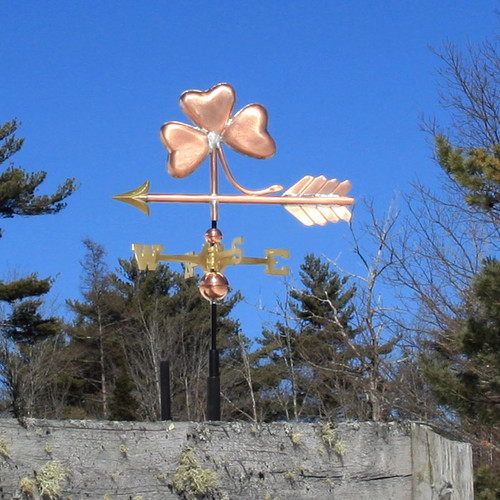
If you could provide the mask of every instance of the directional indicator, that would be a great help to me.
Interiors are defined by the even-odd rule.
[[[334,178],[330,179],[322,175],[315,177],[306,175],[283,193],[284,187],[276,183],[259,190],[249,189],[238,183],[230,169],[225,156],[223,147],[224,143],[237,152],[258,159],[272,158],[276,150],[275,142],[267,130],[268,116],[264,107],[258,104],[247,105],[234,115],[235,90],[226,83],[221,83],[206,91],[191,90],[183,93],[180,99],[181,110],[193,121],[194,126],[178,122],[168,122],[160,128],[160,139],[168,151],[167,170],[173,177],[181,179],[191,174],[209,157],[209,193],[204,194],[151,193],[149,180],[134,190],[112,197],[135,206],[148,216],[151,203],[202,203],[210,205],[212,229],[217,228],[220,204],[281,205],[305,226],[322,225],[342,220],[349,222],[352,215],[348,207],[354,204],[354,199],[347,195],[351,187],[349,180],[341,182]],[[221,273],[227,265],[250,264],[264,264],[269,274],[281,274],[274,266],[274,256],[285,250],[266,250],[266,258],[244,258],[238,238],[234,240],[231,249],[225,250],[220,241],[209,241],[210,237],[199,254],[192,253],[181,255],[163,254],[163,245],[133,245],[137,261],[142,269],[154,269],[159,261],[182,262],[188,275],[192,275],[194,267],[199,266],[205,273],[215,271]],[[219,163],[230,184],[237,190],[240,194],[219,194]]]
[[[178,262],[184,264],[184,278],[194,277],[194,268],[198,266],[206,273],[216,271],[222,273],[227,266],[236,265],[266,265],[266,274],[283,276],[288,275],[289,271],[288,267],[276,267],[278,264],[277,257],[289,259],[289,251],[285,249],[266,249],[264,258],[244,257],[242,248],[243,242],[243,237],[238,237],[233,240],[231,248],[226,250],[221,243],[210,244],[206,242],[198,255],[193,252],[180,255],[163,254],[163,245],[155,245],[133,244],[132,247],[139,270],[155,271],[159,262]]]
[[[237,182],[227,163],[223,148],[224,143],[236,152],[258,159],[266,159],[275,155],[276,145],[267,129],[268,121],[267,111],[259,104],[249,104],[233,115],[236,91],[226,83],[221,83],[206,91],[192,90],[184,92],[180,99],[180,107],[195,125],[189,125],[178,122],[168,122],[161,127],[160,138],[168,153],[167,172],[175,178],[181,179],[193,173],[209,157],[209,192],[205,194],[150,193],[149,180],[134,190],[112,197],[135,206],[149,216],[149,203],[202,203],[210,205],[211,227],[205,234],[205,242],[199,254],[193,252],[180,255],[163,254],[163,245],[132,244],[139,270],[155,270],[159,262],[178,262],[184,264],[186,278],[193,276],[195,267],[200,267],[205,274],[200,280],[199,288],[201,295],[211,303],[212,336],[209,357],[209,375],[207,383],[207,420],[220,420],[221,412],[220,398],[219,357],[216,345],[216,302],[224,299],[229,291],[229,284],[223,272],[228,265],[266,265],[266,273],[274,275],[288,275],[288,267],[278,267],[277,257],[289,258],[289,251],[282,249],[266,249],[264,258],[244,257],[242,248],[243,237],[235,238],[227,251],[222,244],[222,234],[218,228],[219,204],[281,205],[305,226],[321,225],[342,220],[350,222],[351,212],[348,207],[354,204],[354,198],[347,196],[352,184],[347,180],[342,182],[322,176],[305,176],[280,195],[275,194],[284,191],[284,187],[276,183],[259,190],[248,189]],[[219,163],[229,182],[241,194],[220,194],[218,185]]]
[[[180,203],[237,204],[282,205],[295,217],[307,227],[315,224],[324,225],[328,222],[335,222],[342,220],[349,222],[352,214],[346,206],[354,204],[354,198],[344,195],[352,188],[349,181],[340,182],[336,179],[328,179],[323,176],[314,177],[310,176],[305,176],[290,188],[281,196],[259,195],[189,194],[159,194],[149,193],[150,184],[149,180],[134,190],[114,197],[114,199],[128,203],[138,208],[145,214],[149,216],[149,203]]]

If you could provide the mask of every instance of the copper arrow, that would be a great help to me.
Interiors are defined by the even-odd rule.
[[[350,190],[350,181],[340,183],[335,179],[328,180],[323,176],[316,177],[305,176],[281,196],[255,195],[197,194],[163,194],[149,193],[150,181],[146,182],[134,190],[115,196],[113,198],[133,205],[149,216],[149,203],[205,203],[277,205],[282,205],[305,225],[322,224],[329,222],[335,222],[340,219],[350,221],[351,212],[345,207],[354,204],[354,198],[343,195]]]

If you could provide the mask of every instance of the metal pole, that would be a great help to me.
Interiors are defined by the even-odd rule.
[[[219,421],[221,417],[220,377],[219,368],[219,353],[217,349],[216,336],[217,338],[217,304],[213,300],[210,304],[211,306],[211,347],[209,353],[209,376],[207,382],[207,420],[214,421]],[[212,219],[212,228],[217,228],[217,221]]]
[[[160,361],[160,380],[161,402],[161,420],[171,420],[171,410],[170,387],[170,378],[169,361]]]

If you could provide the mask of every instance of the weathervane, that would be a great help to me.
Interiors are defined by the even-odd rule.
[[[193,122],[195,126],[177,122],[169,122],[163,125],[160,131],[160,137],[168,152],[167,170],[173,177],[183,178],[194,172],[210,156],[210,192],[206,194],[149,194],[150,182],[146,182],[136,189],[113,198],[129,203],[149,215],[149,203],[203,203],[211,205],[211,227],[205,232],[205,242],[199,254],[191,253],[180,255],[162,254],[163,246],[135,244],[132,247],[140,270],[154,270],[159,261],[179,262],[184,263],[185,277],[194,276],[194,267],[199,266],[205,273],[198,287],[203,297],[211,302],[212,322],[212,345],[210,356],[207,417],[211,420],[220,420],[220,396],[218,358],[216,346],[216,302],[222,300],[229,291],[229,284],[223,272],[228,265],[257,264],[265,265],[267,274],[288,275],[288,267],[277,267],[276,257],[289,258],[288,249],[268,249],[264,258],[243,257],[242,237],[234,238],[231,249],[226,250],[222,244],[222,234],[217,226],[220,204],[252,204],[281,205],[304,225],[311,226],[315,224],[323,225],[329,222],[350,221],[351,213],[347,206],[354,204],[354,199],[346,196],[352,186],[348,180],[341,182],[321,176],[305,176],[282,194],[275,196],[284,189],[282,185],[275,184],[260,190],[247,189],[237,182],[228,165],[222,146],[226,144],[237,152],[258,159],[272,158],[276,150],[275,142],[267,130],[268,117],[265,108],[259,104],[249,104],[232,116],[235,100],[235,91],[228,83],[221,83],[206,91],[190,90],[181,94],[180,105],[182,110]],[[232,186],[242,194],[220,194],[218,184],[218,161]]]

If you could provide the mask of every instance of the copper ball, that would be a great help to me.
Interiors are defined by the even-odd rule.
[[[205,241],[212,245],[217,244],[219,244],[222,240],[222,232],[217,228],[209,228],[205,233]]]
[[[219,301],[225,298],[229,291],[229,284],[227,279],[221,272],[211,271],[204,275],[199,285],[199,289],[201,294],[206,300],[213,301]]]

